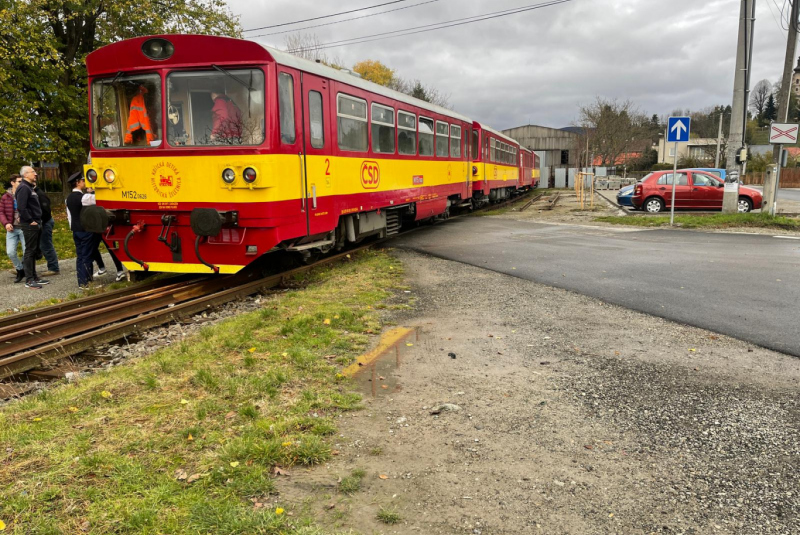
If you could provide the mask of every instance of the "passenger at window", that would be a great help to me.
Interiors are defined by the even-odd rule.
[[[210,138],[212,142],[220,144],[241,144],[243,126],[242,121],[242,113],[236,104],[223,92],[211,91],[211,97],[213,102],[212,113],[213,122],[212,131]]]
[[[124,139],[125,145],[142,144],[141,133],[144,133],[147,145],[157,139],[150,121],[145,102],[145,96],[148,92],[147,88],[143,85],[139,85],[136,95],[131,99],[127,130]],[[134,141],[134,135],[136,138],[136,144]]]

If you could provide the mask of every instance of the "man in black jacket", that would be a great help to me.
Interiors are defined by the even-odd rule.
[[[43,191],[38,185],[33,189],[38,196],[42,211],[42,232],[40,238],[40,250],[47,262],[48,271],[43,274],[44,277],[58,275],[60,272],[58,257],[53,242],[53,233],[55,222],[51,213],[51,202],[45,191]]]
[[[49,281],[39,278],[36,272],[36,257],[40,251],[39,244],[42,228],[42,210],[37,193],[34,190],[38,175],[31,166],[23,166],[20,172],[23,179],[19,185],[15,194],[20,220],[20,224],[25,241],[25,251],[23,259],[23,264],[26,280],[25,286],[32,289],[41,289],[44,284],[48,285]]]
[[[73,189],[66,200],[68,218],[73,235],[77,256],[76,263],[78,284],[81,289],[87,289],[92,275],[92,254],[94,250],[94,233],[85,231],[82,226],[80,219],[80,215],[84,205],[83,201],[85,182],[82,172],[77,172],[69,177],[68,182]]]

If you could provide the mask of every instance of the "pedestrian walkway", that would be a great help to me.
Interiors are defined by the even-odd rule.
[[[15,277],[8,269],[0,271],[0,301],[2,305],[1,311],[13,311],[22,307],[29,307],[52,298],[59,299],[67,298],[71,294],[79,294],[83,292],[78,287],[75,259],[66,259],[59,262],[61,270],[59,275],[54,276],[42,277],[43,273],[48,270],[44,262],[37,264],[37,272],[41,277],[49,280],[50,284],[45,285],[40,289],[30,289],[25,287],[24,283],[13,283]],[[102,255],[108,270],[106,274],[96,278],[92,284],[93,287],[114,283],[116,273],[110,254]],[[94,266],[94,271],[98,270]]]

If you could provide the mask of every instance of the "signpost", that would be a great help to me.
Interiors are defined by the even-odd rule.
[[[674,168],[672,176],[672,198],[671,203],[670,226],[674,224],[675,191],[677,179],[678,143],[683,142],[689,142],[690,130],[691,117],[670,117],[668,120],[668,128],[667,143],[674,142]]]
[[[777,208],[777,195],[779,187],[781,169],[785,164],[784,152],[782,147],[783,143],[793,145],[797,143],[799,124],[794,124],[772,123],[770,129],[770,143],[778,146],[779,161],[778,162],[774,187],[771,191],[767,191],[765,186],[764,195],[769,195],[769,199],[765,198],[765,202],[769,207],[769,213],[774,216]]]

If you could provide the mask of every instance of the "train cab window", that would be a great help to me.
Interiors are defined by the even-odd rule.
[[[161,80],[157,74],[147,75],[119,76],[94,81],[92,85],[92,141],[96,149],[114,148],[140,148],[159,147],[162,143],[161,119],[162,115],[161,98]]]
[[[167,77],[167,140],[170,146],[250,145],[260,145],[265,139],[264,73],[258,69],[238,69],[219,71],[172,72]]]
[[[419,120],[419,138],[418,143],[420,156],[433,156],[434,152],[434,121],[431,119],[420,117]]]
[[[339,94],[337,100],[337,117],[338,145],[341,150],[352,151],[367,152],[369,143],[368,134],[367,111],[367,101],[343,94]]]
[[[324,138],[323,100],[320,92],[316,91],[309,91],[309,113],[310,135],[311,144],[312,148],[319,149],[323,148],[325,143]]]
[[[480,142],[479,135],[479,130],[473,130],[472,135],[472,158],[476,158],[479,153]]]
[[[451,139],[450,150],[450,157],[455,158],[461,158],[461,127],[454,125],[450,125],[450,135]]]
[[[381,153],[394,154],[395,148],[394,109],[373,103],[371,108],[372,126],[372,150],[377,153]]]
[[[449,147],[448,143],[449,139],[449,126],[447,123],[436,121],[436,157],[448,157],[449,151]]]
[[[398,111],[398,129],[397,142],[399,155],[416,155],[416,119],[415,115],[402,111]]]
[[[280,127],[281,143],[294,144],[296,140],[294,93],[294,83],[293,78],[290,74],[281,72],[279,75],[279,82],[278,86],[279,92],[279,105]]]

